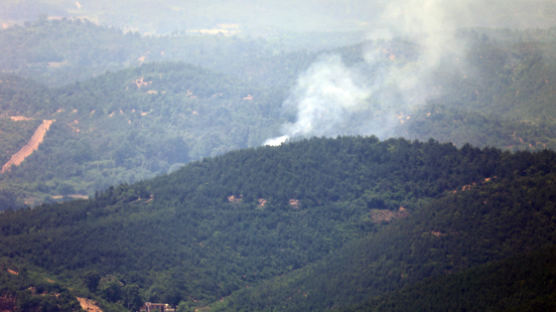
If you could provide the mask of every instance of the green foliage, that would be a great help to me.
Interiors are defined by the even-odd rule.
[[[3,309],[9,311],[24,312],[55,311],[81,311],[81,307],[75,297],[68,289],[53,281],[48,279],[43,275],[27,270],[27,267],[20,262],[16,265],[12,259],[4,258],[0,260],[0,305]]]
[[[140,294],[140,289],[138,285],[132,284],[128,284],[130,285],[125,285],[122,290],[123,304],[125,308],[131,311],[135,311],[139,309],[142,305],[143,304],[143,300]]]
[[[88,290],[94,293],[97,289],[100,281],[101,276],[96,272],[92,271],[85,274],[84,279],[85,286],[86,286]]]
[[[520,153],[506,160],[506,168],[496,174],[496,178],[457,188],[456,192],[447,192],[439,198],[422,202],[413,208],[410,216],[379,228],[362,239],[351,241],[338,251],[320,261],[296,271],[264,282],[251,289],[239,290],[223,302],[212,305],[218,311],[231,311],[239,309],[255,311],[276,309],[281,311],[318,310],[335,309],[359,303],[367,298],[379,296],[430,277],[453,273],[468,268],[548,246],[553,246],[556,239],[556,229],[553,215],[556,205],[554,183],[556,179],[553,153],[541,153],[536,155],[541,162],[533,161],[529,153]],[[523,291],[528,292],[533,299],[547,300],[534,290],[542,286],[544,282],[531,280],[531,285],[524,286]],[[519,164],[526,166],[537,163],[528,169],[515,167]],[[467,155],[475,157],[480,155],[468,150]],[[519,284],[519,280],[511,276],[512,281]],[[479,292],[481,288],[472,290]]]
[[[530,254],[522,255],[505,260],[482,265],[462,272],[424,281],[397,291],[382,297],[375,298],[364,304],[346,309],[346,311],[407,311],[411,310],[428,311],[468,311],[472,310],[493,311],[551,311],[556,309],[555,301],[556,293],[556,268],[553,260],[556,255],[556,251],[553,247]]]
[[[552,283],[552,267],[536,256],[504,259],[548,246],[553,249],[555,238],[555,153],[547,151],[511,153],[492,148],[540,150],[556,146],[554,84],[556,80],[554,31],[470,31],[459,34],[472,44],[467,60],[477,72],[437,72],[439,98],[412,113],[412,118],[395,130],[403,137],[426,140],[431,136],[441,141],[413,142],[395,138],[381,142],[374,137],[303,140],[282,146],[243,150],[199,161],[235,149],[258,146],[274,134],[288,117],[280,113],[280,106],[297,76],[316,58],[314,53],[273,54],[264,43],[225,37],[183,36],[145,37],[80,21],[41,21],[0,31],[0,56],[1,80],[0,160],[5,161],[24,144],[42,119],[56,120],[38,151],[0,178],[0,228],[0,255],[45,270],[61,278],[84,295],[96,298],[106,310],[136,310],[144,300],[168,302],[185,311],[210,305],[217,310],[307,310],[387,308],[407,310],[406,303],[423,292],[442,295],[423,297],[422,305],[459,309],[484,290],[483,307],[551,308],[553,289],[540,290],[538,281]],[[15,276],[0,271],[2,290],[22,310],[73,310],[76,302],[65,287],[22,274]],[[12,211],[24,201],[32,204],[96,192],[93,199]],[[413,60],[417,47],[396,39],[389,44],[399,63]],[[348,64],[360,64],[362,45],[336,50]],[[543,268],[531,273],[539,279],[527,279],[516,263],[534,263]],[[463,287],[470,287],[452,306],[439,300]],[[14,122],[7,117],[22,114],[34,120]],[[170,171],[174,173],[140,183],[128,184]],[[492,285],[512,285],[498,291],[488,287]],[[33,285],[43,297],[28,290]]]
[[[516,120],[507,120],[493,114],[488,115],[470,110],[453,109],[443,105],[431,105],[421,109],[413,115],[410,121],[399,129],[398,133],[404,137],[414,139],[426,139],[432,137],[442,142],[451,142],[459,146],[470,144],[481,147],[490,146],[501,148],[512,151],[525,150],[531,150],[556,149],[556,124],[548,121],[531,122]]]
[[[258,146],[267,138],[276,135],[281,124],[296,116],[281,112],[281,105],[298,77],[315,59],[318,53],[296,52],[286,54],[270,50],[266,43],[237,38],[176,35],[172,36],[150,37],[98,26],[86,21],[48,21],[43,19],[22,27],[13,27],[0,31],[0,60],[5,72],[0,78],[0,95],[3,111],[8,115],[22,115],[35,118],[33,122],[3,123],[0,127],[1,160],[6,160],[30,138],[32,125],[42,119],[56,119],[39,150],[12,172],[0,177],[0,185],[6,194],[3,207],[30,205],[88,195],[117,183],[130,183],[171,171],[190,161],[240,148]],[[491,146],[511,150],[555,148],[553,110],[554,94],[551,82],[556,80],[553,32],[539,30],[514,32],[474,30],[460,33],[461,38],[472,46],[467,57],[469,72],[437,72],[439,95],[434,101],[416,111],[401,113],[410,114],[413,118],[395,129],[394,134],[411,139],[427,140],[432,137],[442,142],[452,142],[458,146],[470,143],[478,147]],[[361,64],[363,50],[385,44],[400,63],[414,61],[418,47],[401,39],[386,43],[371,42],[327,51],[341,55],[346,64]],[[144,55],[146,63],[137,61]],[[28,77],[23,79],[12,74]]]
[[[210,155],[220,154],[231,149],[259,145],[271,133],[264,128],[271,123],[267,105],[278,105],[272,94],[239,84],[226,77],[189,65],[172,63],[168,64],[153,64],[109,74],[85,82],[50,91],[50,99],[42,101],[42,113],[23,106],[10,114],[55,120],[38,151],[32,154],[23,164],[0,176],[0,183],[17,193],[19,199],[36,198],[35,203],[49,201],[51,196],[58,195],[69,197],[74,194],[91,194],[115,183],[136,181],[162,173],[195,159]],[[7,159],[29,140],[32,133],[30,125],[38,125],[38,119],[31,122],[7,122],[0,130],[6,130],[4,142],[8,147],[2,158]],[[250,94],[252,99],[243,99]],[[6,107],[8,111],[16,108]]]
[[[114,281],[112,281],[106,285],[104,289],[102,289],[102,294],[103,298],[104,298],[110,302],[115,302],[119,301],[122,297],[122,291],[121,286],[118,282]]]
[[[139,299],[198,307],[217,302],[216,307],[232,310],[262,310],[273,307],[282,310],[319,310],[359,303],[373,294],[378,295],[447,271],[455,271],[496,260],[554,241],[553,216],[556,155],[552,152],[512,154],[489,148],[483,150],[468,146],[458,149],[450,144],[410,142],[398,138],[381,142],[375,138],[342,137],[335,139],[311,139],[280,146],[238,151],[192,163],[174,173],[136,184],[111,187],[90,200],[5,212],[0,217],[2,255],[25,259],[33,264],[83,283],[87,272],[97,272],[102,277],[97,292],[107,300],[125,306],[135,306]],[[384,224],[373,221],[369,214],[376,209],[390,212],[402,219]]]

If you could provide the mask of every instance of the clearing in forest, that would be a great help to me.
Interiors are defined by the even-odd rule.
[[[76,297],[76,298],[79,302],[82,309],[83,310],[89,312],[102,312],[102,311],[95,301],[90,299],[80,297]]]
[[[38,149],[39,145],[43,142],[45,136],[50,127],[55,120],[44,120],[38,127],[29,141],[19,151],[12,155],[9,161],[5,164],[3,166],[0,172],[4,173],[9,170],[13,166],[17,166],[21,164],[25,159]]]

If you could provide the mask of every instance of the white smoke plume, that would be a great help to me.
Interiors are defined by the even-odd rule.
[[[421,1],[411,0],[402,5],[392,4],[386,7],[375,29],[369,35],[369,40],[386,44],[394,38],[408,39],[418,44],[419,52],[417,59],[407,62],[396,62],[396,56],[387,45],[375,45],[363,50],[363,64],[346,66],[339,56],[331,55],[322,57],[309,68],[298,80],[294,91],[283,105],[285,109],[295,108],[296,114],[295,122],[283,125],[282,130],[283,135],[266,141],[264,145],[278,145],[290,138],[313,136],[331,136],[345,134],[373,134],[385,137],[390,134],[391,125],[395,123],[396,116],[404,115],[408,109],[423,103],[430,95],[426,87],[430,73],[439,63],[447,48],[451,48],[450,54],[461,49],[452,42],[453,34],[438,1]]]
[[[466,44],[457,35],[457,28],[464,27],[488,25],[488,20],[492,19],[494,24],[499,25],[499,18],[512,18],[513,23],[520,24],[520,14],[517,10],[526,8],[528,2],[520,0],[497,1],[459,0],[452,1],[438,0],[396,0],[388,2],[377,20],[373,22],[367,38],[371,43],[362,52],[363,62],[346,66],[339,55],[323,55],[303,74],[299,77],[295,88],[282,107],[287,112],[295,111],[295,121],[282,125],[281,136],[267,140],[264,145],[278,145],[290,139],[301,137],[345,135],[349,134],[374,135],[383,138],[395,135],[395,128],[409,118],[412,112],[441,94],[441,89],[437,88],[436,73],[440,71],[457,73],[465,68]],[[396,42],[413,47],[414,53],[410,56],[401,49],[396,50]],[[530,20],[535,10],[529,9],[523,20]],[[537,4],[546,2],[535,0]]]
[[[358,85],[363,80],[356,71],[345,66],[339,56],[331,55],[324,55],[316,62],[298,79],[296,88],[284,104],[288,109],[297,111],[296,122],[283,125],[284,136],[268,140],[264,145],[279,145],[290,137],[309,136],[324,136],[332,134],[342,127],[344,120],[350,119],[352,115],[362,108],[363,102],[370,96],[371,90],[366,86]]]

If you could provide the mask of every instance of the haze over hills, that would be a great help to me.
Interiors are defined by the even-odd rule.
[[[208,29],[227,29],[223,25],[238,24],[240,32],[252,36],[263,36],[268,34],[265,29],[303,33],[319,31],[329,32],[350,30],[367,31],[380,25],[379,17],[390,6],[410,11],[415,9],[413,1],[356,1],[312,0],[301,3],[289,0],[285,1],[267,1],[257,4],[244,0],[222,1],[187,1],[167,0],[156,4],[143,0],[126,0],[117,2],[102,0],[91,1],[87,0],[6,0],[2,3],[0,16],[4,23],[31,21],[41,16],[66,17],[84,17],[101,24],[159,34],[170,33],[177,31]],[[448,12],[450,18],[463,27],[484,27],[541,28],[554,26],[555,6],[553,2],[544,0],[526,1],[514,1],[509,2],[505,1],[493,1],[486,3],[479,1],[458,1],[440,6],[435,1],[428,6],[436,10]]]
[[[511,309],[552,310],[556,296],[553,260],[555,235],[556,106],[556,5],[551,1],[427,1],[324,1],[248,3],[244,0],[201,2],[6,0],[0,7],[0,311],[76,311],[90,307],[111,311],[136,311],[145,301],[167,303],[182,311],[284,311],[369,310],[373,311]]]
[[[146,37],[79,21],[52,21],[40,20],[21,28],[13,27],[0,32],[4,73],[0,85],[3,127],[0,136],[5,147],[0,158],[3,165],[26,144],[42,120],[55,120],[40,146],[18,166],[12,166],[0,176],[7,203],[25,202],[30,205],[71,196],[86,196],[119,182],[133,182],[172,170],[189,161],[235,149],[262,145],[269,138],[351,135],[376,135],[383,139],[400,136],[427,141],[431,137],[458,145],[494,146],[510,150],[554,148],[554,109],[556,70],[554,39],[556,34],[553,30],[503,31],[473,30],[462,31],[456,36],[474,47],[464,54],[465,66],[453,72],[454,66],[439,66],[450,59],[421,68],[419,73],[413,75],[410,68],[421,65],[419,46],[407,40],[371,41],[319,53],[313,52],[271,53],[272,44],[227,37]]]
[[[42,93],[27,89],[21,92],[27,95],[16,94],[11,98],[28,97],[40,103],[41,111],[35,110],[33,104],[28,102],[29,109],[23,109],[21,101],[4,108],[7,116],[26,116],[30,121],[15,121],[5,117],[10,127],[4,130],[6,140],[13,137],[9,133],[20,132],[19,125],[36,125],[38,120],[55,120],[38,151],[34,153],[19,166],[13,166],[1,176],[5,185],[24,187],[18,192],[27,191],[53,195],[90,194],[107,187],[117,181],[137,181],[161,172],[166,172],[177,165],[205,156],[216,155],[232,149],[258,145],[271,134],[271,107],[279,105],[269,93],[238,84],[222,76],[184,64],[154,64],[102,76],[90,81],[55,90],[52,97],[41,99]],[[2,159],[5,164],[11,157],[7,152]],[[12,81],[13,77],[5,77],[6,82]],[[13,144],[22,143],[21,139]]]

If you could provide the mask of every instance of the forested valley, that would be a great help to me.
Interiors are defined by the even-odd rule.
[[[365,302],[377,296],[384,295],[427,278],[438,277],[508,258],[537,252],[548,257],[542,250],[553,245],[555,240],[554,205],[555,153],[547,151],[510,153],[491,148],[479,149],[467,145],[459,149],[450,144],[411,142],[401,139],[380,141],[376,138],[341,137],[336,139],[311,139],[280,146],[244,150],[192,163],[174,173],[136,184],[111,187],[91,199],[4,212],[0,221],[3,266],[25,274],[10,277],[14,297],[27,290],[16,287],[22,278],[51,279],[71,289],[76,296],[93,298],[107,309],[117,309],[112,304],[136,308],[141,301],[168,302],[185,310],[209,306],[217,310],[320,310],[344,308]],[[538,299],[514,295],[522,305]],[[498,301],[503,301],[514,293],[500,292]],[[495,280],[509,277],[495,273]],[[550,274],[542,281],[554,280]],[[547,297],[540,303],[551,304]],[[533,280],[530,287],[540,287]]]
[[[0,311],[79,311],[89,305],[105,311],[137,311],[146,302],[165,303],[179,311],[555,311],[556,269],[554,265],[556,229],[556,28],[502,29],[475,27],[457,29],[456,38],[467,45],[465,52],[427,71],[426,92],[408,93],[394,82],[409,69],[419,69],[423,47],[403,37],[377,40],[348,32],[272,35],[256,37],[182,32],[161,35],[145,34],[102,25],[84,18],[42,18],[0,28]],[[358,91],[360,81],[371,84],[368,96],[331,112],[350,117],[334,131],[292,135],[285,143],[269,146],[266,140],[284,135],[304,116],[298,99],[308,107],[345,86],[347,103]],[[305,98],[300,87],[315,77],[328,75],[336,85],[309,84]],[[327,110],[317,111],[316,115],[337,126]],[[318,71],[325,60],[333,67]],[[223,25],[224,30],[236,29],[234,25]]]
[[[385,68],[411,62],[418,47],[404,41],[368,42],[320,52],[298,51],[268,52],[279,47],[272,43],[224,36],[210,37],[185,35],[145,37],[79,20],[39,20],[22,26],[16,26],[0,31],[1,46],[0,103],[2,110],[0,128],[0,160],[4,165],[28,141],[42,120],[54,120],[41,145],[18,166],[12,166],[0,175],[2,207],[34,206],[40,203],[86,197],[117,183],[131,183],[173,170],[190,161],[240,148],[260,146],[267,139],[278,134],[283,124],[296,119],[296,113],[282,108],[296,82],[296,77],[323,53],[339,54],[346,64],[361,64],[364,51],[379,50],[383,58],[378,64]],[[423,140],[434,139],[462,146],[467,143],[480,147],[490,146],[512,151],[554,148],[555,127],[554,84],[556,80],[554,30],[522,31],[491,31],[478,29],[461,32],[461,36],[474,44],[467,58],[475,72],[462,73],[458,76],[438,71],[441,95],[423,105],[403,111],[384,111],[386,120],[393,119],[388,135]],[[367,68],[370,74],[379,69]],[[348,129],[342,134],[354,134]]]

